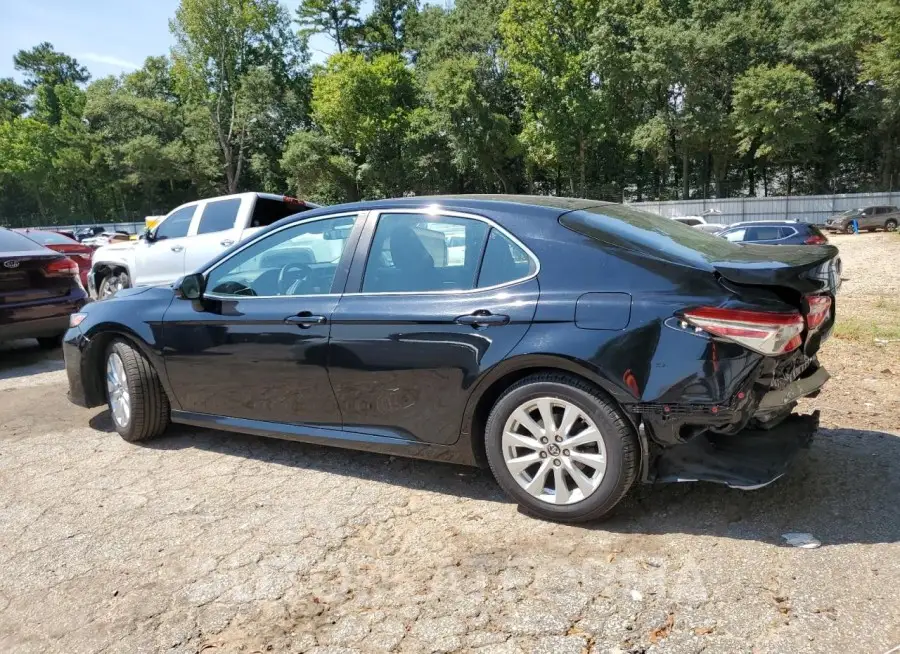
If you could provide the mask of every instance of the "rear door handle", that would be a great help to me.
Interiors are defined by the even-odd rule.
[[[455,323],[463,325],[469,325],[477,328],[482,327],[505,325],[509,323],[510,319],[508,315],[497,314],[493,314],[485,310],[480,310],[469,314],[460,316],[455,319]]]
[[[327,320],[325,316],[316,315],[312,315],[305,311],[304,313],[287,317],[283,322],[290,324],[294,324],[302,328],[306,328],[315,325],[325,324]]]
[[[179,252],[183,251],[184,247],[179,245],[173,245],[175,246],[171,246],[171,251],[175,252]]]
[[[220,242],[221,245],[226,247],[230,246],[234,244],[234,240],[230,239],[225,239],[221,241]]]

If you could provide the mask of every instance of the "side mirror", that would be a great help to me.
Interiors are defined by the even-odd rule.
[[[184,299],[193,300],[201,299],[204,290],[205,280],[202,274],[198,273],[193,273],[182,278],[174,285],[176,296]]]
[[[155,239],[155,235],[153,229],[147,227],[140,237],[140,238],[148,242],[153,242]]]

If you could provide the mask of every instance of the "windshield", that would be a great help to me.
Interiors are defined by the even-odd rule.
[[[858,214],[861,210],[857,208],[853,208],[855,209],[849,209],[844,211],[837,215],[842,216],[849,216]]]

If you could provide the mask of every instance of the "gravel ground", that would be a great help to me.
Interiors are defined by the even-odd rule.
[[[640,488],[628,498],[612,520],[587,527],[566,527],[520,515],[486,474],[464,468],[186,428],[146,446],[127,445],[113,433],[107,411],[79,409],[66,402],[62,360],[24,342],[0,347],[0,652],[413,652],[452,651],[580,653],[585,652],[863,652],[881,654],[900,644],[900,417],[897,401],[900,345],[830,339],[821,356],[836,378],[811,405],[822,409],[825,427],[789,476],[765,489],[749,493],[701,484]],[[898,297],[900,237],[876,234],[833,238],[841,248],[847,280],[838,304],[842,313],[873,305],[872,296]],[[780,535],[787,532],[810,532],[823,543],[819,549],[786,548]]]

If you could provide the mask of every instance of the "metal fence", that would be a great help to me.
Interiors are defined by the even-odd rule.
[[[822,225],[829,216],[850,209],[875,205],[887,205],[900,206],[900,192],[871,193],[835,195],[763,197],[649,202],[637,202],[629,204],[668,217],[703,215],[709,223],[728,224],[753,220],[797,220]]]
[[[107,231],[115,231],[126,232],[130,234],[139,234],[143,232],[146,227],[145,221],[140,222],[94,223],[80,223],[76,225],[58,225],[36,226],[28,226],[32,229],[57,231],[60,230],[68,230],[72,231],[81,228],[96,226],[102,227]]]

